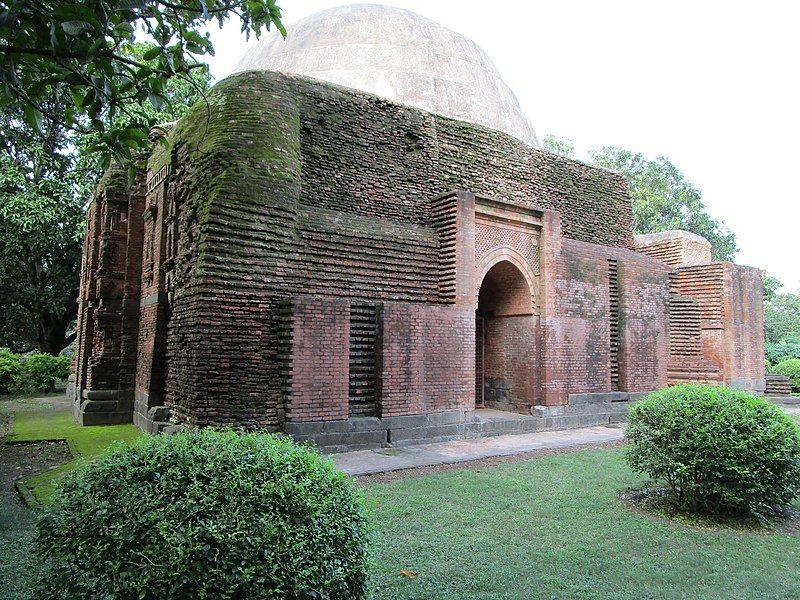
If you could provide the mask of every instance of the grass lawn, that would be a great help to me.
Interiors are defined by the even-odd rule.
[[[617,497],[620,490],[643,483],[625,464],[620,450],[601,449],[576,452],[476,470],[467,469],[364,486],[374,534],[373,598],[461,599],[560,598],[743,598],[800,598],[800,534],[694,528],[641,514],[624,506]],[[419,573],[415,580],[397,575],[402,568]]]
[[[362,487],[372,528],[371,597],[376,599],[657,598],[800,598],[800,535],[725,529],[702,529],[644,515],[625,506],[619,499],[620,490],[641,485],[643,480],[629,471],[619,449],[599,449],[560,454],[523,462],[468,468],[383,483],[368,483]],[[0,400],[0,411],[15,413],[11,440],[68,439],[74,451],[89,459],[116,440],[129,441],[142,434],[130,425],[81,428],[74,424],[67,405],[59,398]],[[8,592],[23,587],[18,582],[36,576],[29,555],[30,523],[13,537],[0,535],[1,566],[0,597],[26,597]],[[39,501],[47,502],[55,478],[74,465],[76,461],[26,480]],[[7,518],[32,523],[32,510],[5,510]],[[404,568],[419,574],[413,579],[397,575]]]
[[[64,465],[27,478],[24,483],[38,503],[47,504],[52,495],[55,483],[62,474],[74,468],[80,458],[90,459],[98,455],[115,441],[129,442],[144,434],[131,424],[108,426],[81,427],[75,423],[69,403],[64,400],[63,396],[27,397],[22,396],[0,401],[0,411],[13,414],[13,423],[11,432],[7,438],[9,442],[27,442],[60,439],[65,439],[76,458]]]

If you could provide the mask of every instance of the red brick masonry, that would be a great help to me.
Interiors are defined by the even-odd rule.
[[[212,93],[211,116],[198,107],[173,128],[168,149],[158,145],[135,187],[113,169],[103,180],[90,210],[81,289],[76,360],[75,414],[82,423],[132,421],[150,431],[172,424],[245,426],[333,435],[379,422],[401,424],[431,428],[455,426],[448,419],[464,420],[478,403],[529,414],[537,407],[564,407],[575,394],[650,391],[675,381],[709,379],[757,391],[764,390],[761,279],[757,270],[720,263],[681,266],[680,243],[634,251],[629,198],[621,176],[529,147],[505,134],[400,106],[378,98],[307,79],[268,73],[244,73],[225,80]]]

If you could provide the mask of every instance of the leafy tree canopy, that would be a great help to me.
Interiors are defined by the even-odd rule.
[[[77,299],[86,205],[101,173],[91,154],[102,134],[92,131],[85,133],[66,129],[60,116],[65,110],[54,93],[45,103],[48,114],[58,118],[43,118],[41,131],[36,129],[27,121],[20,107],[12,105],[0,106],[0,117],[4,134],[0,143],[0,344],[22,352],[33,347],[55,355],[72,341],[71,327],[77,312]],[[191,81],[181,78],[170,79],[164,89],[165,105],[158,110],[154,106],[145,104],[141,112],[152,122],[163,123],[178,119],[209,87],[209,76],[205,70],[192,71]],[[124,49],[135,60],[142,60],[156,46],[136,43]],[[116,113],[113,123],[104,123],[108,128],[129,126],[131,122],[125,113]]]
[[[763,294],[764,301],[768,302],[775,298],[782,286],[782,282],[777,278],[768,274],[766,271],[762,271],[762,278],[764,290]]]
[[[276,27],[285,35],[279,8],[273,0],[94,0],[87,2],[64,0],[0,0],[0,103],[9,111],[19,111],[34,130],[40,132],[47,128],[46,120],[57,123],[62,129],[95,134],[90,141],[92,154],[101,157],[101,168],[105,168],[113,158],[123,162],[129,161],[134,151],[146,147],[149,129],[159,122],[147,105],[159,112],[169,103],[167,83],[177,79],[194,86],[193,71],[206,69],[200,58],[215,53],[205,27],[213,21],[221,25],[229,18],[239,17],[243,33],[259,35],[264,28]],[[139,55],[132,46],[137,37],[155,42],[145,53]]]
[[[735,236],[721,221],[714,219],[709,215],[701,198],[701,191],[688,181],[680,170],[666,158],[662,157],[652,160],[641,154],[613,146],[607,146],[589,152],[591,164],[620,172],[628,179],[632,203],[634,233],[641,234],[680,229],[695,233],[707,239],[712,245],[712,255],[715,260],[732,261],[738,249]],[[565,140],[549,135],[544,138],[544,149],[569,158],[575,158],[575,146],[572,140]]]
[[[543,143],[544,148],[556,154],[569,158],[575,158],[575,145],[572,139],[558,138],[551,134],[544,136]]]

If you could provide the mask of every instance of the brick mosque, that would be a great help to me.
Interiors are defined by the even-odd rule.
[[[649,391],[687,380],[725,384],[759,393],[764,391],[762,282],[759,270],[711,259],[710,243],[695,234],[675,231],[638,236],[632,233],[631,199],[623,176],[541,150],[532,127],[487,56],[471,40],[410,12],[381,6],[359,5],[324,11],[292,26],[288,40],[265,36],[243,59],[237,73],[217,84],[207,98],[168,130],[168,144],[156,144],[132,187],[125,172],[112,168],[102,179],[90,208],[82,270],[73,394],[76,419],[83,424],[132,422],[151,433],[183,426],[237,426],[282,431],[332,450],[606,423],[623,418],[627,404]]]

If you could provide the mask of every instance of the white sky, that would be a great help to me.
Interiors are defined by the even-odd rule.
[[[800,289],[800,253],[796,251],[800,228],[800,193],[796,184],[800,123],[800,3],[796,0],[724,1],[686,0],[561,0],[554,2],[527,2],[523,0],[392,0],[385,3],[415,11],[475,40],[493,60],[542,139],[547,133],[574,140],[582,158],[588,149],[613,144],[654,157],[665,155],[701,190],[711,216],[722,220],[736,233],[740,249],[736,262],[762,268],[779,277],[790,291]],[[209,63],[217,80],[229,74],[247,46],[237,22],[211,32],[217,55]],[[348,1],[278,0],[290,36],[292,21]]]

